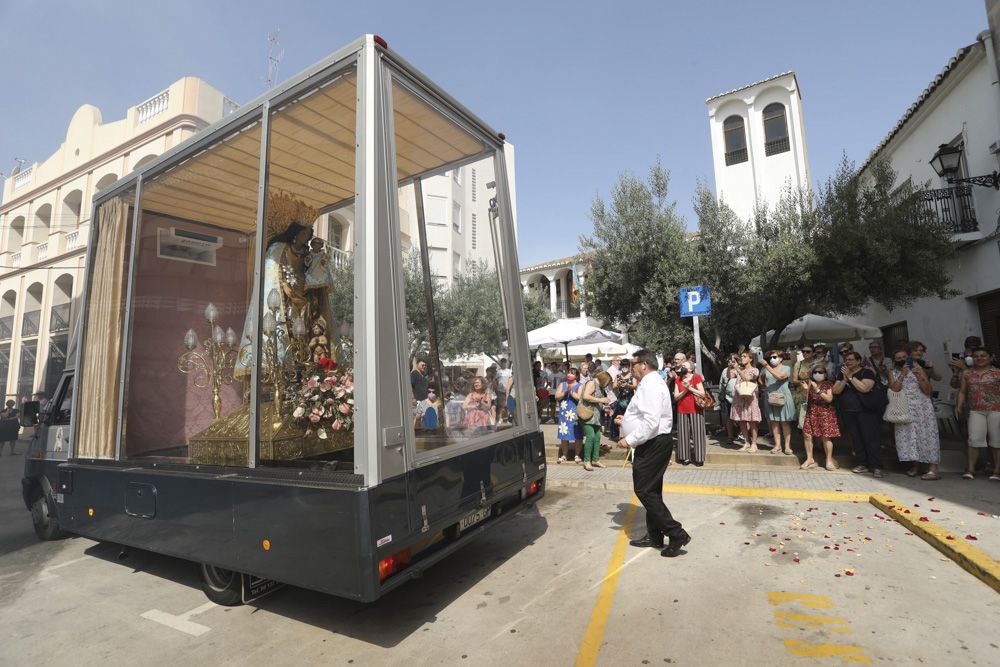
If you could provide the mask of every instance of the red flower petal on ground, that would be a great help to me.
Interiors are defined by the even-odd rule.
[[[911,532],[905,532],[905,535],[911,536],[914,534]]]
[[[864,539],[867,541],[872,541],[872,538],[866,536]]]
[[[927,522],[930,520],[926,517],[921,516],[920,518],[919,516],[919,521],[923,522]]]
[[[719,525],[725,525],[725,522],[720,522]]]
[[[926,500],[931,501],[933,501],[937,498],[935,497],[930,497]]]
[[[782,555],[787,555],[787,552],[786,551],[782,551]]]
[[[938,509],[932,509],[934,508],[930,509],[930,513],[931,512],[937,513],[941,511]]]
[[[837,514],[837,512],[832,512],[831,514],[834,516],[838,515]]]
[[[989,514],[985,512],[977,512],[977,515],[982,516],[989,516]]]
[[[844,573],[848,576],[854,576],[854,572],[849,570]]]
[[[793,562],[798,563],[800,562],[800,558],[798,557],[794,557],[793,560]]]
[[[905,510],[902,511],[907,514],[911,513],[909,509],[905,509]]]
[[[948,540],[952,540],[956,539],[953,537],[955,536],[949,535],[945,537]]]
[[[973,541],[977,541],[978,539],[976,536],[972,535],[966,535],[965,539]]]
[[[774,547],[770,547],[769,550],[772,553],[777,551],[778,550]]]
[[[744,545],[750,545],[750,542],[746,541],[748,542],[744,542]]]
[[[824,546],[825,551],[826,550],[830,550],[831,548],[831,547],[827,545],[828,546]]]
[[[835,573],[834,577],[841,577],[841,574],[839,573]]]
[[[863,519],[863,516],[857,516],[856,518],[860,520],[861,519]]]

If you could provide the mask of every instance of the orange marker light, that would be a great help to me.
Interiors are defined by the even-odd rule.
[[[271,547],[271,543],[268,539],[264,539],[262,542],[262,546],[265,551],[269,551]]]
[[[88,508],[88,516],[92,517],[94,515],[94,511],[93,508]]]

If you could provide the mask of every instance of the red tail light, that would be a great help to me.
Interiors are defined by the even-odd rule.
[[[387,43],[385,39],[378,35],[373,35],[373,41],[380,46],[387,49],[388,47]]]
[[[536,494],[540,489],[541,485],[539,481],[536,480],[528,486],[527,495],[529,497]]]
[[[411,554],[410,549],[405,549],[379,561],[379,578],[381,583],[390,577],[406,568],[409,564],[411,560]]]

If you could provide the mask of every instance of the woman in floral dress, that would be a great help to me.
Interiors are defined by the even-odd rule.
[[[579,389],[580,384],[577,380],[576,369],[572,369],[567,375],[565,380],[557,388],[555,393],[558,409],[558,425],[557,430],[560,443],[560,455],[557,460],[557,464],[567,461],[570,441],[574,441],[575,463],[581,463],[583,432],[576,413],[577,402],[571,395]]]
[[[472,389],[466,396],[463,405],[465,411],[463,426],[468,429],[486,429],[495,422],[494,403],[493,395],[487,389],[487,384],[485,378],[476,376],[472,382]]]
[[[758,423],[762,420],[758,394],[759,390],[755,389],[752,396],[743,396],[737,391],[730,412],[730,418],[739,424],[745,443],[739,451],[757,452]],[[759,372],[753,365],[753,356],[748,352],[742,352],[739,357],[738,378],[737,389],[740,382],[751,382],[757,387]]]
[[[937,480],[941,478],[937,468],[940,462],[940,442],[935,414],[931,398],[932,390],[929,377],[922,367],[916,364],[911,368],[907,368],[907,359],[910,354],[909,350],[898,350],[893,355],[893,368],[889,370],[889,390],[904,393],[912,422],[905,424],[895,424],[895,440],[898,457],[901,462],[911,462],[911,467],[907,472],[907,476],[916,477],[920,472],[921,464],[928,464],[928,470],[920,479],[927,480]]]
[[[803,419],[803,430],[806,453],[806,459],[800,466],[803,470],[818,467],[813,457],[814,437],[820,437],[825,455],[825,468],[832,471],[838,468],[833,458],[833,447],[832,438],[841,436],[833,403],[833,382],[828,379],[826,368],[820,365],[812,368],[810,379],[806,382],[807,400],[806,409]]]

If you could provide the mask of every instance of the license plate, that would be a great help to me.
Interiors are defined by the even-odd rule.
[[[491,508],[485,507],[461,519],[459,525],[459,530],[463,531],[489,517],[491,512]]]
[[[242,602],[247,603],[257,599],[281,587],[283,585],[273,580],[264,579],[251,575],[243,574],[243,585]]]

